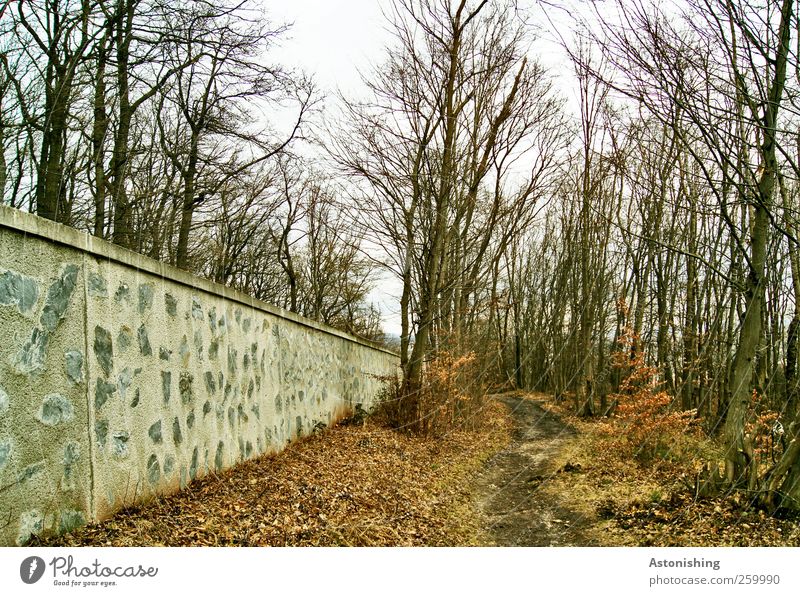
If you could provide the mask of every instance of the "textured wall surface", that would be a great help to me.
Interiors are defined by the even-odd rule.
[[[288,442],[346,414],[359,402],[368,408],[382,388],[378,376],[395,373],[398,357],[376,346],[75,231],[23,213],[0,207],[0,544],[24,544],[34,532],[65,531],[91,520],[103,519],[123,506],[178,489],[193,479],[263,453],[281,450]]]

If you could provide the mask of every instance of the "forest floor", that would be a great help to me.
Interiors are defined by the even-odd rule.
[[[32,545],[56,546],[491,546],[800,546],[799,520],[773,517],[733,497],[703,500],[693,498],[674,465],[644,467],[617,454],[602,423],[576,418],[546,396],[514,393],[497,396],[487,407],[482,429],[452,432],[437,438],[418,438],[394,431],[369,418],[364,425],[340,425],[293,444],[282,452],[245,462],[221,474],[210,474],[182,491],[121,512],[111,519],[59,537],[34,538]]]

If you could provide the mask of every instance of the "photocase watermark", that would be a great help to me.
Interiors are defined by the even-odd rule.
[[[111,566],[103,564],[97,559],[87,565],[76,562],[72,555],[55,557],[47,563],[40,557],[32,556],[25,558],[20,565],[20,579],[27,584],[33,584],[41,580],[49,567],[52,574],[53,585],[69,587],[88,587],[93,586],[108,587],[117,585],[117,579],[128,578],[151,578],[156,576],[160,570],[156,567],[139,565],[121,565]]]
[[[43,559],[37,556],[32,556],[24,559],[20,566],[20,576],[23,582],[27,584],[34,584],[40,580],[44,574],[45,570],[45,563]]]

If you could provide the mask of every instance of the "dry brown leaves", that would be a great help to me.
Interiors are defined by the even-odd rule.
[[[281,453],[246,462],[222,474],[206,476],[179,493],[157,499],[140,508],[123,511],[107,522],[84,527],[69,535],[34,540],[33,544],[51,546],[402,546],[476,544],[479,529],[471,510],[469,488],[472,475],[488,457],[508,443],[510,423],[501,405],[492,402],[484,414],[487,423],[481,431],[453,432],[441,438],[418,438],[392,431],[368,419],[364,426],[337,427],[294,444]]]
[[[589,421],[573,416],[567,407],[553,406],[547,406],[579,430],[579,435],[571,440],[558,455],[553,465],[560,467],[581,465],[578,472],[556,475],[541,488],[549,497],[562,501],[588,519],[594,520],[589,534],[600,544],[611,546],[800,546],[800,519],[775,517],[750,506],[741,493],[714,499],[696,499],[679,476],[700,462],[686,460],[657,462],[650,466],[642,466],[624,456],[625,450],[616,450],[619,439],[613,434],[612,422]],[[707,450],[709,446],[697,443],[698,453]]]

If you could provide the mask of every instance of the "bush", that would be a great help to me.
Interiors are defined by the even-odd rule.
[[[618,349],[612,355],[612,366],[620,372],[621,381],[618,393],[611,396],[617,403],[618,426],[630,454],[643,463],[649,463],[656,459],[668,460],[680,456],[680,448],[687,433],[694,433],[695,410],[677,411],[672,408],[673,400],[665,391],[659,389],[658,370],[646,364],[643,352],[637,348],[640,339],[629,328],[625,328],[619,340]]]

